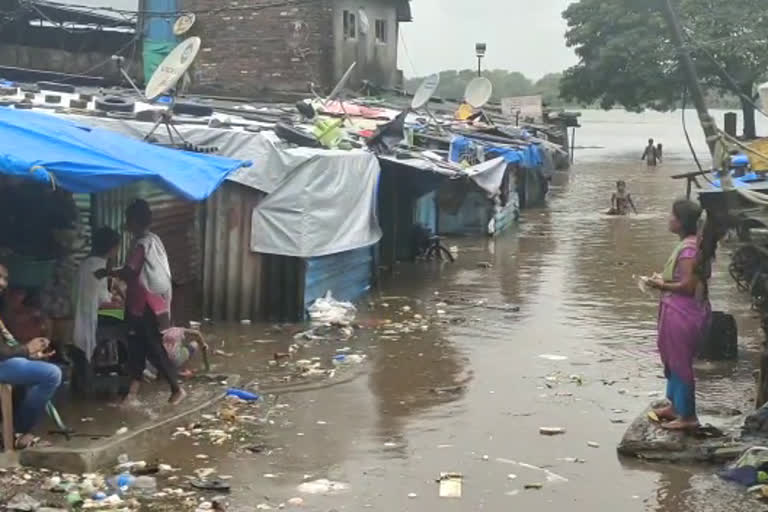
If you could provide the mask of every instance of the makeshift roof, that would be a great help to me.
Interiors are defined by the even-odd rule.
[[[89,127],[79,123],[36,112],[0,107],[0,173],[26,177],[50,183],[76,193],[95,193],[143,180],[151,181],[187,199],[202,200],[211,195],[231,172],[241,167],[249,166],[250,162],[181,151],[153,145],[102,129]]]

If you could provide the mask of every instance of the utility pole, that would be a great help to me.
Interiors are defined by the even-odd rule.
[[[678,54],[691,96],[698,113],[699,119],[703,128],[713,160],[714,168],[719,167],[719,162],[714,162],[715,154],[715,144],[719,137],[716,122],[709,114],[704,95],[701,88],[697,71],[689,51],[686,47],[683,37],[682,29],[677,12],[673,4],[673,0],[662,0],[662,10],[670,30],[673,42],[677,48]]]

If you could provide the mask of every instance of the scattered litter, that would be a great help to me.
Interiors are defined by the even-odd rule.
[[[538,356],[538,357],[542,359],[553,361],[563,361],[568,359],[568,357],[560,355],[548,354],[542,354]]]
[[[507,479],[512,480],[514,480],[518,478],[518,476],[514,474],[508,474],[507,477]]]
[[[266,474],[264,474],[263,477],[267,479],[273,479],[277,478],[277,476],[276,474],[268,473]]]
[[[521,492],[518,490],[512,490],[514,491],[509,491],[505,493],[506,496],[510,496],[510,497],[518,495]]]
[[[245,326],[251,325],[252,321],[249,319],[242,319],[240,323]]]
[[[218,479],[211,480],[194,480],[190,482],[191,486],[196,489],[209,491],[222,492],[228,492],[230,489],[230,484],[222,480]]]
[[[83,417],[82,419],[81,417],[81,422],[84,423],[89,423],[94,421],[94,418],[92,417]]]
[[[452,473],[442,472],[438,481],[440,485],[439,488],[439,496],[442,498],[462,498],[462,493],[463,475],[459,473]]]
[[[545,474],[548,482],[553,483],[567,483],[568,479],[557,474],[547,469],[523,462],[520,462],[509,459],[501,458],[496,458],[496,462],[507,464],[515,465],[523,468],[532,470],[539,471]]]
[[[198,454],[197,456],[196,454],[196,459],[201,460],[206,460],[210,457],[208,455],[204,454]]]
[[[304,505],[304,500],[299,497],[295,497],[290,499],[286,503],[291,506],[299,507]]]
[[[561,435],[566,433],[566,429],[559,427],[540,427],[539,432],[541,435],[552,436]]]
[[[122,427],[116,431],[115,434],[116,436],[120,436],[125,435],[128,431],[128,427]]]
[[[610,421],[613,424],[622,424],[626,423],[626,420],[619,418],[611,418]]]
[[[482,458],[483,461],[489,461],[489,456],[487,455],[483,455]]]
[[[6,504],[6,508],[11,511],[28,512],[36,511],[40,506],[40,502],[39,502],[27,494],[22,493],[16,495]]]
[[[409,499],[414,499],[418,497],[419,496],[415,493],[409,493],[408,496]]]
[[[311,320],[315,324],[326,324],[347,325],[354,320],[357,310],[354,305],[348,302],[339,302],[333,298],[331,291],[328,291],[324,297],[318,299],[307,309]]]
[[[541,483],[529,483],[524,485],[525,490],[539,490],[543,488],[543,484]]]
[[[226,396],[235,397],[247,401],[257,401],[261,398],[259,395],[243,390],[231,388],[226,391]]]
[[[326,479],[320,479],[302,483],[296,488],[301,494],[324,495],[341,493],[349,490],[349,485],[345,483],[337,482]]]
[[[587,444],[588,447],[593,448],[599,448],[600,446],[600,444],[596,442],[592,441],[589,441]]]

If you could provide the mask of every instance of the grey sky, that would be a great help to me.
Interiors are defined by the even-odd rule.
[[[574,0],[411,0],[414,22],[402,25],[402,39],[400,49],[400,66],[406,76],[423,75],[447,69],[476,68],[475,42],[485,42],[488,46],[487,56],[484,60],[484,67],[519,71],[531,78],[539,78],[546,73],[560,71],[575,63],[576,58],[571,50],[565,47],[564,36],[566,25],[560,13]]]

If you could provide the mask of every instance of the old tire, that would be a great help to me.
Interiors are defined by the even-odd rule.
[[[178,102],[173,105],[173,113],[180,115],[187,115],[205,117],[211,116],[213,113],[213,107],[206,105],[202,105],[194,103]]]
[[[95,109],[107,112],[114,112],[133,113],[135,108],[135,104],[133,100],[118,96],[105,96],[105,97],[95,99]]]

